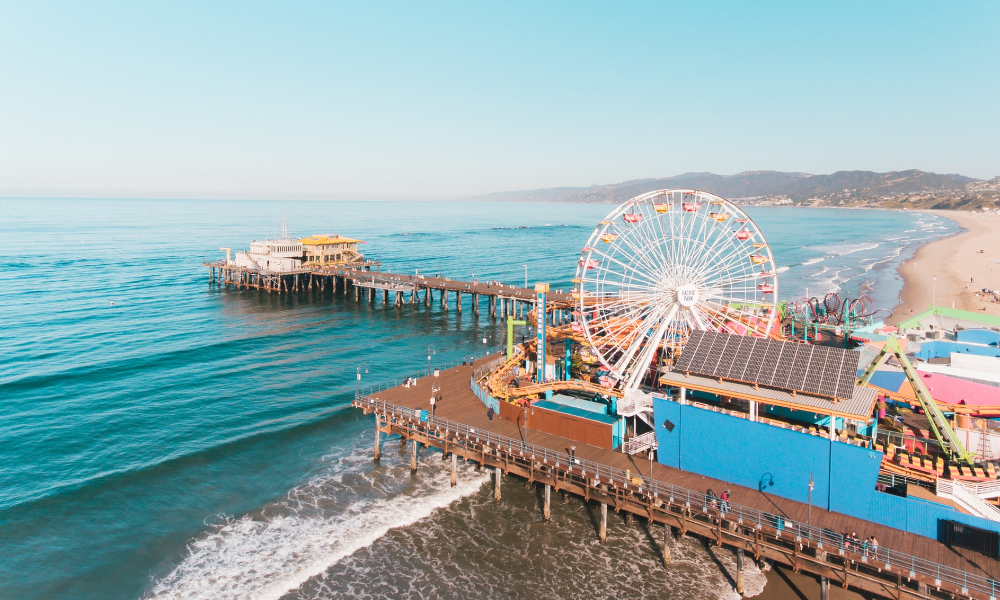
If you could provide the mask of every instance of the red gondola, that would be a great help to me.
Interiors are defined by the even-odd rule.
[[[752,232],[746,229],[742,229],[735,232],[736,239],[743,241],[748,240],[752,236]]]
[[[692,203],[686,202],[682,204],[682,209],[687,212],[694,212],[700,209],[701,205],[697,203]]]
[[[643,215],[636,213],[626,213],[621,216],[625,222],[634,224],[639,222]]]

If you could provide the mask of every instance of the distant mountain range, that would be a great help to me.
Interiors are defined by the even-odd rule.
[[[733,175],[718,175],[711,173],[688,173],[666,178],[633,180],[614,184],[585,187],[568,187],[494,193],[476,197],[471,200],[494,201],[609,203],[617,204],[639,194],[663,188],[691,188],[711,192],[742,204],[785,205],[860,206],[902,208],[958,208],[971,209],[994,208],[1000,200],[1000,178],[986,182],[957,174],[939,174],[915,170],[881,173],[866,171],[840,171],[826,176],[794,172],[748,171]]]

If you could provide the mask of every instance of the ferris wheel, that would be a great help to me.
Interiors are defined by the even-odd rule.
[[[637,196],[614,209],[595,229],[582,251],[576,273],[574,296],[580,316],[580,330],[602,365],[610,371],[611,385],[627,390],[636,388],[661,349],[679,350],[693,329],[717,331],[744,335],[767,336],[776,325],[777,280],[772,252],[760,229],[740,208],[719,196],[698,190],[659,190]]]

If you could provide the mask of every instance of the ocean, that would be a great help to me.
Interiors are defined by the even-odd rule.
[[[360,369],[363,385],[455,363],[502,342],[501,326],[487,316],[415,306],[383,307],[318,293],[276,295],[211,287],[202,262],[222,258],[219,247],[240,248],[279,229],[283,209],[293,234],[335,233],[364,239],[363,251],[394,272],[551,284],[552,289],[569,289],[580,249],[610,205],[46,199],[0,199],[0,574],[0,599],[255,598],[259,599],[620,597],[735,598],[725,567],[733,568],[733,556],[689,538],[675,542],[672,568],[664,571],[651,542],[658,534],[613,517],[607,547],[601,547],[593,530],[596,509],[576,500],[553,503],[553,522],[542,525],[536,490],[509,483],[502,506],[493,507],[484,472],[463,468],[456,488],[448,486],[446,464],[431,455],[413,478],[407,460],[387,442],[380,467],[372,463],[373,420],[349,408]],[[776,260],[782,300],[837,291],[853,298],[867,290],[878,307],[894,307],[902,283],[895,268],[922,243],[958,230],[952,220],[908,212],[750,207],[748,211],[769,239]],[[759,594],[766,575],[751,571],[747,591]]]

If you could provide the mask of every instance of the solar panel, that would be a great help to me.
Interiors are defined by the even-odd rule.
[[[697,353],[698,348],[701,343],[705,339],[701,331],[693,331],[675,363],[675,368],[680,371],[689,371],[694,357]]]
[[[718,378],[740,381],[823,396],[849,399],[853,393],[860,353],[842,349],[734,335],[726,333],[694,331],[676,364],[676,370]]]
[[[760,381],[759,376],[761,368],[764,364],[764,353],[767,352],[767,345],[770,340],[764,340],[754,340],[753,351],[747,359],[747,368],[743,370],[743,375],[742,380],[754,383]]]
[[[753,352],[756,339],[752,337],[742,337],[740,345],[734,357],[731,368],[728,375],[729,379],[741,381],[745,381],[744,374],[748,364],[748,358]]]
[[[845,350],[845,357],[841,367],[839,380],[836,386],[836,392],[830,395],[840,398],[851,398],[853,395],[854,387],[857,377],[858,364],[860,357],[858,352]]]
[[[812,356],[813,350],[813,346],[803,345],[797,345],[795,358],[791,365],[789,377],[785,384],[785,388],[804,391],[803,383],[808,375],[808,366]]]
[[[823,380],[826,374],[825,367],[827,361],[831,353],[830,348],[821,346],[814,346],[811,358],[808,367],[807,373],[800,389],[807,392],[826,396],[823,392]]]
[[[802,383],[805,377],[806,369],[811,352],[811,347],[800,344],[795,344],[795,354],[789,359],[783,360],[788,366],[788,375],[782,386],[787,389],[794,389],[799,390]]]
[[[689,353],[687,352],[682,353],[682,360],[686,358],[686,363],[677,365],[681,370],[699,372],[704,372],[704,367],[705,359],[710,353],[712,344],[714,339],[700,331],[692,332],[692,337],[698,344],[694,352]]]
[[[713,349],[714,357],[706,363],[706,368],[719,377],[726,377],[732,363],[734,351],[738,345],[740,338],[737,336],[722,334],[716,334],[717,338],[717,342],[713,344]]]
[[[777,378],[783,382],[787,377],[787,372],[783,370],[783,366],[780,363],[783,347],[782,343],[769,339],[762,363],[761,369],[757,379],[758,383],[766,385],[781,385],[771,383]]]

